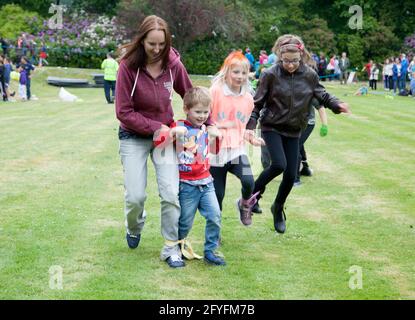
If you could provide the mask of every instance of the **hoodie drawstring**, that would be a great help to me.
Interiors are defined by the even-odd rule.
[[[171,88],[170,93],[169,100],[172,100],[173,95],[173,91],[174,83],[171,69],[169,68],[170,77],[171,81]],[[132,98],[136,87],[140,70],[138,67],[134,83],[130,96]]]
[[[173,94],[173,89],[174,85],[173,81],[172,72],[170,68],[169,69],[171,81],[171,85],[170,98],[168,99],[172,100]]]
[[[132,98],[137,84],[139,73],[140,69],[138,67],[137,72],[135,79],[134,85],[132,89],[130,97]]]

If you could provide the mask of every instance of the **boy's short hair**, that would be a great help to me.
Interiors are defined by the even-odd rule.
[[[195,105],[200,104],[210,106],[211,102],[211,97],[209,89],[205,87],[200,86],[196,86],[188,90],[184,96],[183,100],[185,108],[190,109],[194,107]]]

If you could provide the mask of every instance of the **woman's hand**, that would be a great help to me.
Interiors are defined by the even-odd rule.
[[[166,131],[171,129],[167,126],[163,124],[162,124],[160,128],[160,131]]]
[[[171,138],[175,138],[177,139],[186,135],[188,131],[186,127],[180,126],[176,126],[170,130],[169,134]]]

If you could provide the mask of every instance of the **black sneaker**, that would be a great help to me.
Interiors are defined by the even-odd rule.
[[[300,175],[307,176],[312,176],[313,174],[312,168],[311,170],[308,166],[303,166],[303,167],[300,172]]]
[[[172,255],[166,259],[167,264],[172,268],[180,268],[185,266],[185,264],[182,258],[178,255]]]
[[[252,213],[253,212],[257,214],[261,214],[263,212],[260,206],[259,207],[259,203],[257,202],[252,209]]]
[[[209,251],[205,253],[204,259],[207,263],[218,266],[225,266],[226,264],[226,263],[223,258],[222,258],[211,251]]]
[[[272,208],[271,206],[271,211],[273,215],[274,226],[275,230],[279,233],[284,233],[286,230],[286,223],[285,225],[286,216],[284,210],[283,205],[273,203]]]
[[[129,247],[129,248],[134,249],[138,247],[141,238],[141,234],[137,235],[138,236],[132,235],[131,235],[127,232],[126,237],[127,243]]]

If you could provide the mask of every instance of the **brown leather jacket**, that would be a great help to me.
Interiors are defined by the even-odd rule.
[[[266,108],[261,113],[261,126],[262,130],[274,130],[282,135],[290,137],[299,137],[302,130],[307,126],[307,117],[311,100],[315,97],[321,104],[330,109],[335,113],[340,113],[339,106],[340,101],[335,97],[326,92],[324,87],[319,82],[319,78],[316,72],[311,68],[302,63],[295,72],[291,74],[284,69],[281,64],[276,64],[262,73],[258,87],[254,99],[255,107],[246,128],[251,130],[256,128],[261,109]]]

